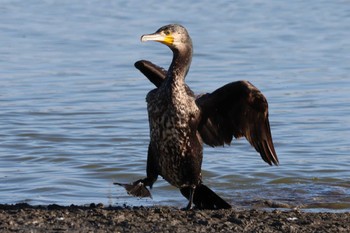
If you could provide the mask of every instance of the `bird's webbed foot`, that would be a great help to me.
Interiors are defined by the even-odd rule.
[[[194,208],[194,204],[193,201],[194,197],[195,187],[190,187],[189,199],[189,203],[188,204],[184,210],[192,210]]]
[[[148,197],[152,198],[152,196],[150,192],[147,188],[146,186],[149,186],[151,189],[153,184],[148,178],[144,178],[136,181],[131,184],[128,184],[114,183],[115,185],[119,185],[125,188],[128,194],[134,196],[142,198],[144,197]]]

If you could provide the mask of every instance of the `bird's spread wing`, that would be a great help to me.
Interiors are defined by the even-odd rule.
[[[218,89],[213,92],[198,96],[196,102],[202,112],[202,118],[198,130],[203,140],[203,142],[211,146],[217,146],[226,144],[230,144],[233,138],[245,137],[250,143],[260,154],[263,160],[269,164],[278,164],[278,159],[274,147],[272,139],[268,117],[268,104],[262,93],[255,87],[247,81],[236,81],[228,84]],[[159,87],[165,79],[167,71],[164,69],[148,61],[142,60],[135,63],[135,67],[141,71],[156,87]]]
[[[159,87],[161,85],[165,78],[167,73],[167,71],[161,67],[158,66],[146,60],[142,60],[138,61],[134,64],[136,68],[142,72],[156,87]]]
[[[134,65],[137,69],[147,77],[157,88],[161,86],[161,85],[165,79],[167,74],[167,70],[152,63],[152,62],[145,60],[138,60]],[[195,96],[194,94],[189,87],[185,83],[185,87],[187,94],[194,97]]]
[[[245,136],[250,143],[260,154],[263,160],[269,164],[278,164],[278,159],[273,144],[268,117],[268,104],[262,93],[255,87],[247,81],[236,81],[228,84],[220,88],[209,94],[205,94],[197,98],[197,105],[201,108],[202,114],[201,123],[198,130],[204,142],[211,146],[216,146],[228,144],[232,141],[233,137],[237,138]]]

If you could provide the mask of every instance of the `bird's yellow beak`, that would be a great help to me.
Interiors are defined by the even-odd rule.
[[[169,46],[173,44],[174,40],[174,38],[171,34],[167,35],[164,35],[160,33],[154,33],[152,34],[146,34],[142,36],[141,37],[141,42],[149,41],[153,41],[160,42],[164,44]]]

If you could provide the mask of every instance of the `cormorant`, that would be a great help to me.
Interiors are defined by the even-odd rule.
[[[176,24],[171,24],[162,27],[152,34],[142,36],[140,41],[157,41],[166,45],[173,51],[173,58],[168,71],[155,65],[148,61],[142,60],[135,63],[136,68],[140,70],[157,88],[149,92],[146,98],[150,129],[150,143],[148,148],[147,169],[147,177],[130,184],[114,183],[124,186],[130,195],[142,197],[151,197],[150,193],[146,186],[151,188],[159,174],[172,185],[179,188],[181,192],[189,201],[186,209],[191,209],[194,205],[201,209],[213,209],[232,208],[229,204],[202,183],[201,174],[203,143],[213,147],[231,143],[233,138],[245,137],[261,156],[263,160],[270,165],[279,163],[274,147],[271,135],[268,117],[268,104],[262,93],[248,81],[238,81],[227,84],[211,93],[195,96],[184,81],[190,67],[192,56],[192,41],[187,31],[183,26]]]

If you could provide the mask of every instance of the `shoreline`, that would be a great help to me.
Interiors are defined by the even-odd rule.
[[[219,231],[228,232],[350,232],[350,212],[337,213],[325,212],[306,212],[299,210],[280,210],[276,209],[271,211],[251,209],[249,210],[238,210],[234,208],[226,210],[183,210],[173,207],[158,206],[150,207],[141,207],[113,206],[105,207],[101,204],[90,204],[90,206],[62,206],[54,204],[45,206],[34,206],[24,203],[9,205],[0,203],[0,232],[8,231],[23,232],[157,232],[221,232]]]

